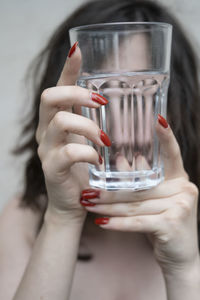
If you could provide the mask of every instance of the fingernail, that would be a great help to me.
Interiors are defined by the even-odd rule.
[[[108,102],[108,100],[104,97],[101,95],[97,93],[92,92],[91,94],[91,98],[93,101],[98,103],[102,105],[106,105]]]
[[[86,206],[94,206],[97,204],[93,203],[92,203],[86,200],[81,197],[80,201],[81,205]]]
[[[110,145],[111,147],[111,142],[109,138],[104,131],[101,130],[100,133],[100,138],[105,145],[109,147]]]
[[[95,223],[96,225],[100,225],[107,224],[109,222],[109,218],[105,217],[101,218],[97,218],[95,219]]]
[[[69,59],[75,51],[77,47],[78,43],[79,42],[75,42],[74,44],[69,51],[68,55]]]
[[[91,189],[86,189],[82,191],[81,198],[85,200],[96,198],[99,198],[100,194],[100,191],[99,190]]]
[[[102,164],[103,162],[103,160],[100,154],[99,155],[99,164]]]
[[[158,122],[165,128],[169,127],[168,126],[168,124],[166,120],[166,119],[159,114],[158,115]]]

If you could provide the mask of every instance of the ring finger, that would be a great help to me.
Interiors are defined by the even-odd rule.
[[[124,217],[128,216],[149,215],[160,214],[164,212],[173,207],[174,207],[175,203],[174,197],[170,197],[170,198],[155,200],[142,201],[127,203],[102,204],[96,204],[92,203],[92,206],[89,201],[83,200],[81,200],[81,204],[89,211],[104,215],[111,216],[120,216]]]

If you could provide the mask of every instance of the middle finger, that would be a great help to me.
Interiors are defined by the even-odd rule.
[[[99,214],[110,216],[117,216],[126,217],[130,216],[147,215],[161,214],[169,209],[174,207],[175,203],[176,203],[174,197],[170,197],[165,199],[165,201],[162,199],[143,201],[124,203],[102,204],[97,204],[94,206],[90,204],[88,206],[88,203],[84,204],[84,202],[81,198],[81,202],[84,207],[89,211]]]

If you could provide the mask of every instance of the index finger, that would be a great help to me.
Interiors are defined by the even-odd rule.
[[[111,191],[103,190],[87,189],[82,191],[82,198],[86,200],[92,201],[92,203],[102,204],[121,203],[138,202],[138,206],[141,201],[157,200],[162,199],[164,201],[169,199],[170,197],[183,192],[183,188],[186,184],[186,180],[182,177],[181,178],[177,178],[170,180],[166,180],[162,181],[159,185],[150,189],[138,191],[127,190],[123,190]]]
[[[79,75],[80,69],[81,64],[82,60],[80,48],[78,46],[78,42],[76,42],[71,48],[69,52],[65,63],[63,68],[59,79],[57,83],[57,86],[71,85],[75,85],[77,79]]]

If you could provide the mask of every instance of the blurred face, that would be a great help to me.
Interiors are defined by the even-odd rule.
[[[87,87],[99,93],[108,99],[109,103],[101,109],[91,109],[91,117],[108,135],[112,142],[112,146],[109,149],[109,163],[111,167],[110,171],[115,171],[119,170],[118,157],[126,159],[125,167],[122,171],[140,170],[151,169],[155,160],[153,152],[155,151],[155,120],[157,113],[160,113],[161,97],[161,87],[167,75],[151,73],[152,65],[152,53],[151,44],[149,41],[149,33],[138,33],[124,38],[119,41],[120,37],[113,39],[112,44],[108,39],[109,47],[114,50],[112,55],[104,55],[105,45],[97,45],[101,48],[101,55],[100,62],[103,58],[104,62],[101,65],[101,71],[103,70],[110,75],[104,78],[88,80]],[[101,154],[101,150],[95,146],[97,151]],[[104,166],[101,166],[102,170],[104,170]],[[111,76],[113,72],[116,74]],[[83,74],[87,76],[90,74]]]
[[[109,105],[105,106],[106,114],[106,125],[108,129],[107,133],[112,140],[112,144],[110,158],[113,169],[117,168],[117,157],[122,156],[126,158],[128,162],[127,169],[122,171],[128,171],[138,169],[150,168],[153,158],[154,122],[154,118],[156,107],[156,94],[160,86],[163,79],[163,75],[152,76],[149,74],[142,74],[142,71],[148,70],[151,63],[148,41],[148,36],[139,34],[130,39],[126,39],[121,45],[119,49],[120,55],[119,64],[119,70],[133,70],[140,73],[136,76],[132,73],[131,76],[123,76],[107,78],[105,82],[101,84],[99,90],[109,101]],[[112,69],[113,58],[110,58],[106,61]],[[146,158],[141,160],[141,156]],[[138,160],[138,155],[140,156]]]

